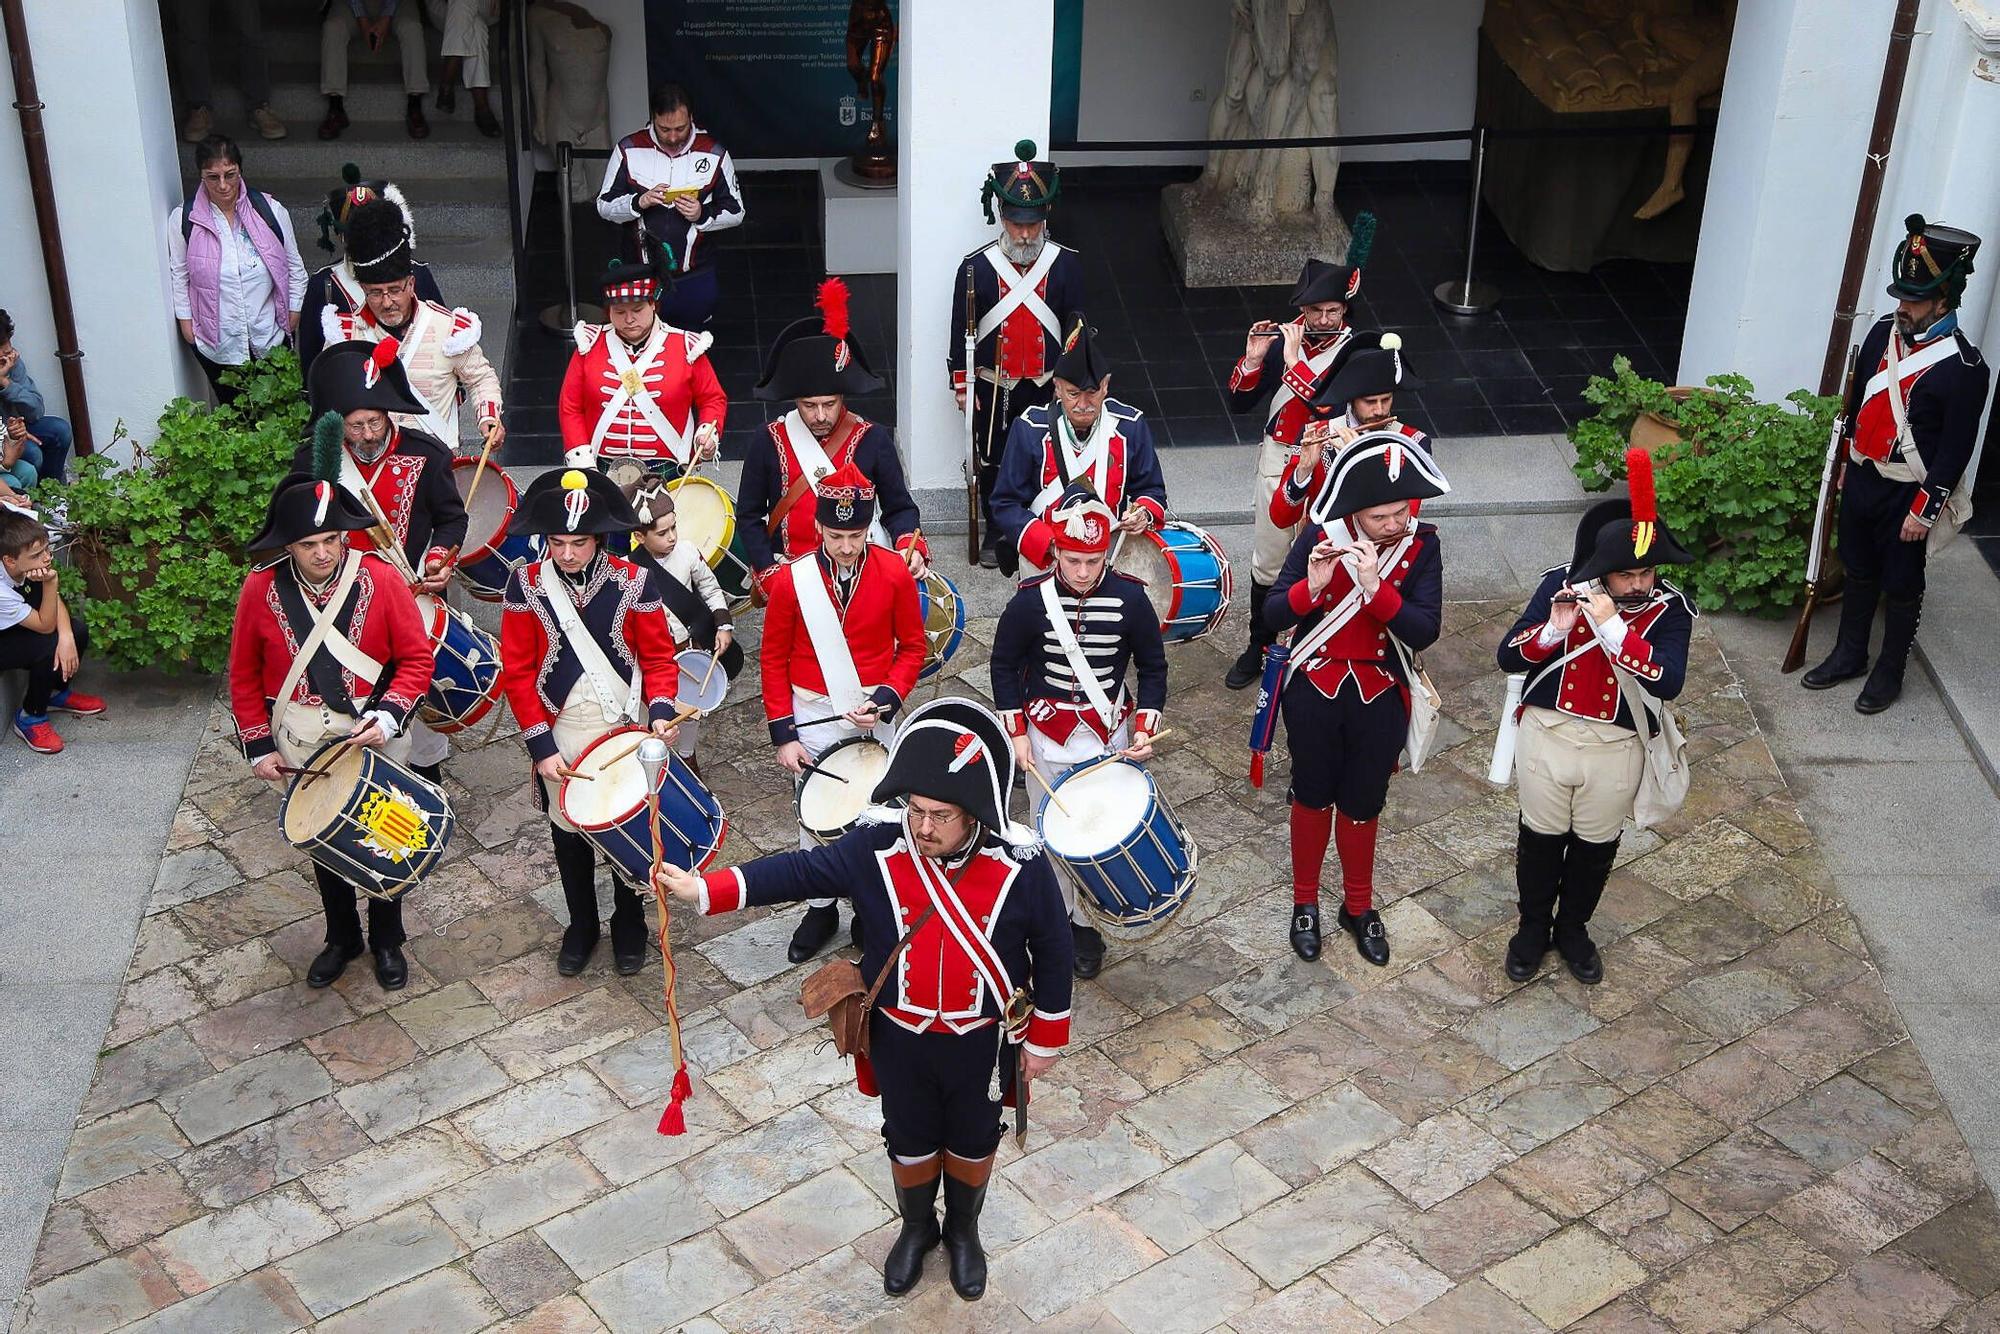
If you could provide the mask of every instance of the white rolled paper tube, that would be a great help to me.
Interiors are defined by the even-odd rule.
[[[1505,696],[1491,764],[1488,775],[1489,782],[1503,787],[1512,780],[1518,725],[1517,717],[1525,686],[1525,673],[1509,673],[1506,678]]]

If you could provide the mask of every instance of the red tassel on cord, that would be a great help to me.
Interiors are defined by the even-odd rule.
[[[849,302],[849,288],[839,277],[829,277],[819,285],[816,301],[823,318],[823,332],[836,340],[844,340],[850,331]]]
[[[671,1089],[669,1101],[664,1109],[658,1125],[658,1134],[673,1136],[685,1133],[686,1127],[683,1105],[691,1090],[691,1083],[685,1064],[677,1070]]]
[[[1260,751],[1252,751],[1251,756],[1249,775],[1249,780],[1254,788],[1260,789],[1263,785],[1265,762],[1265,754]]]

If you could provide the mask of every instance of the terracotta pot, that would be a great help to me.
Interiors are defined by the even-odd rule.
[[[1663,447],[1682,443],[1683,438],[1676,423],[1655,412],[1648,411],[1639,414],[1628,435],[1628,444],[1656,453]],[[1677,403],[1684,402],[1694,394],[1708,392],[1705,388],[1694,386],[1672,386],[1667,392]],[[1695,452],[1702,452],[1699,446],[1694,446]]]
[[[138,594],[155,583],[158,576],[158,553],[149,554],[144,570],[128,575],[112,569],[113,551],[97,533],[86,533],[78,537],[71,549],[72,558],[83,579],[86,593],[90,598],[120,602],[129,605],[135,601]]]

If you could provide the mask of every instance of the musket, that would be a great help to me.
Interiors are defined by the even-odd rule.
[[[1820,600],[1830,542],[1834,528],[1839,492],[1836,481],[1840,471],[1840,459],[1848,424],[1844,412],[1835,415],[1831,429],[1815,508],[1814,525],[1808,550],[1804,597],[1791,639],[1780,670],[1788,674],[1799,669],[1804,663],[1810,631],[1810,622]],[[1842,388],[1841,404],[1844,409],[1852,390],[1858,355],[1858,344],[1850,346]]]
[[[969,565],[978,566],[981,546],[981,513],[978,489],[978,465],[975,427],[977,318],[973,266],[968,260],[964,272],[966,317],[964,343],[965,389],[964,422],[966,452],[963,467],[968,523],[967,558]]]

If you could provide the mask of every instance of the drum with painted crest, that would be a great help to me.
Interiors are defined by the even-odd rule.
[[[362,891],[383,898],[397,898],[422,880],[438,864],[455,829],[455,816],[445,791],[376,748],[349,744],[337,738],[316,750],[285,794],[280,809],[281,828],[289,843]]]
[[[831,844],[854,827],[871,802],[874,789],[888,766],[888,747],[871,735],[856,735],[830,745],[798,780],[795,797],[799,825],[819,844]]]
[[[967,616],[964,602],[955,584],[936,569],[930,569],[918,582],[921,612],[924,620],[927,645],[925,662],[918,679],[923,680],[937,675],[956,653],[963,640]]]
[[[668,489],[675,497],[679,541],[692,542],[712,571],[722,592],[730,599],[733,614],[740,614],[750,607],[751,570],[737,528],[734,501],[722,486],[705,476],[692,474],[670,481]]]
[[[546,543],[540,536],[510,535],[506,531],[518,506],[518,490],[503,469],[489,461],[467,506],[467,533],[456,567],[457,576],[474,597],[487,601],[501,601],[509,573],[519,566],[542,558]],[[479,461],[475,458],[454,459],[453,476],[463,502],[470,490]]]
[[[421,720],[437,733],[451,734],[472,726],[488,714],[498,700],[501,688],[501,665],[498,642],[463,613],[429,594],[419,594],[416,599],[433,647],[435,666],[431,684],[419,706]]]
[[[647,785],[634,743],[646,736],[646,728],[624,727],[610,731],[587,746],[569,768],[575,776],[563,779],[557,797],[561,814],[602,852],[629,883],[643,887],[650,882],[653,857]],[[717,856],[728,827],[720,803],[682,759],[670,752],[661,770],[658,789],[663,855],[668,863],[690,870],[701,870]]]
[[[1170,643],[1193,641],[1212,631],[1226,615],[1234,589],[1230,564],[1220,545],[1208,532],[1194,525],[1176,521],[1155,530],[1125,536],[1114,567],[1141,580],[1160,619],[1163,638]]]
[[[1037,820],[1047,851],[1072,873],[1090,897],[1090,907],[1108,923],[1122,927],[1150,927],[1162,924],[1185,904],[1196,882],[1199,849],[1142,765],[1123,757],[1074,765],[1056,779]]]

